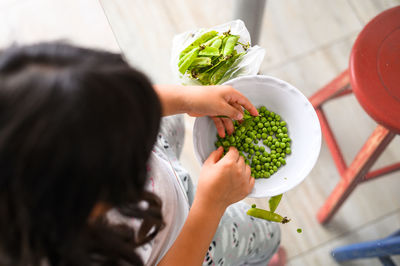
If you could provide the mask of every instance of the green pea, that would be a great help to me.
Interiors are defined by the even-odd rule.
[[[252,139],[250,138],[246,138],[245,141],[248,145],[249,144],[252,142]]]
[[[272,129],[272,131],[277,131],[278,127],[277,129],[277,126],[273,126]]]
[[[291,149],[290,148],[286,148],[286,154],[290,154],[291,153]]]
[[[282,127],[282,132],[286,133],[288,131],[286,127]]]
[[[263,133],[261,136],[262,139],[267,139],[267,137],[268,137],[266,133]]]
[[[268,157],[269,156],[268,152],[264,151],[266,152],[263,152],[263,155],[264,157]]]
[[[258,146],[254,146],[254,150],[258,151],[260,147]]]
[[[286,122],[285,121],[281,121],[280,124],[281,126],[285,126],[286,124]]]
[[[250,154],[254,154],[254,150],[252,149],[250,149],[249,152]]]
[[[276,151],[277,153],[281,153],[282,151],[282,149],[281,148],[277,148]]]
[[[278,163],[277,161],[275,165],[278,167],[282,166],[281,165],[281,164],[278,160]]]
[[[265,147],[262,146],[259,148],[260,152],[264,152],[265,151]]]
[[[275,145],[273,145],[269,148],[271,148],[271,150],[275,150]]]
[[[262,136],[261,134],[257,134],[256,136],[259,140]]]

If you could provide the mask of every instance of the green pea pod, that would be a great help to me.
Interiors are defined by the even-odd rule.
[[[224,36],[222,40],[222,47],[221,45],[222,52],[224,48],[228,39],[231,35],[226,35],[228,36]]]
[[[182,74],[184,74],[189,67],[197,57],[198,55],[198,48],[194,48],[190,53],[190,57],[189,55],[184,62],[179,67],[179,72]]]
[[[203,67],[211,65],[211,58],[207,57],[197,57],[199,58],[195,58],[195,59],[191,65],[189,66],[192,67]]]
[[[200,45],[205,46],[211,46],[212,43],[216,40],[221,38],[220,36],[216,36],[210,39],[206,42]]]
[[[237,54],[227,60],[218,68],[214,71],[210,79],[211,85],[214,85],[218,83],[233,64],[235,61],[241,54]]]
[[[198,38],[195,40],[187,47],[180,53],[180,57],[178,58],[181,58],[187,53],[191,51],[195,48],[199,46],[203,43],[207,41],[212,38],[218,34],[218,32],[214,31],[210,31],[203,34]]]
[[[231,55],[236,45],[239,38],[239,36],[233,35],[227,39],[227,40],[223,50],[223,56],[226,56],[224,57]]]
[[[200,82],[204,85],[209,85],[210,74],[206,72],[202,72],[204,73],[199,73],[197,77]]]
[[[222,40],[220,38],[218,39],[217,39],[214,41],[213,42],[211,45],[211,47],[217,48],[218,49],[220,48],[222,44]]]
[[[265,210],[257,208],[252,208],[247,211],[247,214],[253,217],[262,219],[274,222],[276,222],[284,224],[289,222],[290,220],[285,217],[280,216],[282,215]]]
[[[180,67],[185,60],[190,56],[191,56],[191,53],[188,53],[181,58],[180,59],[178,63],[178,67]]]
[[[279,204],[281,200],[282,196],[282,194],[274,196],[269,199],[269,207],[271,212],[275,212],[275,211]]]
[[[220,54],[219,49],[214,47],[206,47],[200,51],[199,54],[199,55],[204,56],[219,56]]]

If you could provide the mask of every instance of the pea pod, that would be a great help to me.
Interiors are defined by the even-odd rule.
[[[216,36],[212,38],[205,42],[206,43],[200,44],[203,46],[211,46],[212,43],[216,40],[221,38],[220,36]]]
[[[210,81],[209,82],[210,76],[210,74],[206,72],[202,72],[204,73],[199,73],[197,77],[200,82],[204,85],[208,85]]]
[[[247,214],[253,217],[262,219],[274,222],[276,222],[284,224],[289,222],[290,220],[285,217],[280,216],[282,215],[265,210],[257,208],[252,208],[247,211]]]
[[[178,66],[179,68],[185,60],[192,55],[190,54],[192,53],[187,53],[187,54],[183,56],[183,57],[179,59]]]
[[[214,41],[213,42],[211,45],[211,47],[217,48],[218,49],[220,48],[222,44],[222,40],[220,38],[218,39],[217,39]]]
[[[212,38],[218,34],[218,32],[214,31],[210,31],[205,33],[195,40],[187,47],[180,53],[180,58],[181,58],[187,53],[198,47],[203,43],[207,41]]]
[[[218,83],[222,78],[227,71],[228,71],[235,61],[241,54],[236,54],[238,55],[235,55],[229,59],[223,62],[223,64],[218,68],[214,71],[210,79],[211,85],[214,85]]]
[[[232,53],[236,45],[239,38],[239,36],[233,35],[231,36],[229,36],[224,47],[223,52],[223,56],[230,56]]]
[[[211,58],[207,57],[197,57],[199,58],[195,58],[195,59],[191,65],[189,66],[192,67],[203,67],[211,65]]]
[[[199,49],[197,47],[190,52],[190,54],[179,67],[179,72],[182,74],[184,74],[189,67],[191,65],[198,55],[198,53]]]
[[[279,204],[281,200],[282,196],[282,194],[274,196],[269,199],[269,207],[271,212],[275,212],[275,211]]]
[[[199,55],[204,56],[219,56],[220,54],[219,49],[214,47],[206,47],[200,51],[199,54]]]

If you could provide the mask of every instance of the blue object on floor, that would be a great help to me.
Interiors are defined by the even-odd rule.
[[[400,230],[385,238],[377,240],[359,243],[344,246],[336,248],[332,250],[331,254],[336,261],[339,262],[349,260],[366,258],[377,257],[381,261],[382,265],[387,266],[394,266],[396,265],[390,257],[392,255],[400,255]]]

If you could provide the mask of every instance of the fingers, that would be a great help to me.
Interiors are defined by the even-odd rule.
[[[242,94],[239,91],[235,90],[234,89],[234,93],[231,96],[231,101],[232,103],[236,103],[242,106],[247,110],[248,110],[250,114],[254,116],[258,116],[259,115],[257,110],[253,104]]]
[[[231,104],[226,102],[226,103],[223,104],[222,109],[223,114],[233,119],[237,120],[241,120],[243,117],[243,116],[242,112],[237,109]]]
[[[221,118],[217,117],[212,117],[212,121],[213,120],[217,130],[218,134],[221,138],[224,138],[225,136],[225,127],[223,121],[222,122]]]
[[[248,189],[249,188],[248,192],[249,194],[252,190],[255,184],[255,178],[251,177],[250,178],[249,185]]]
[[[233,121],[231,119],[227,118],[221,118],[221,119],[226,130],[229,135],[230,135],[234,132],[234,128]]]
[[[241,156],[239,156],[238,161],[238,166],[240,170],[241,168],[242,173],[246,174],[246,165],[243,157]]]
[[[235,162],[237,162],[239,155],[240,157],[238,150],[236,148],[232,147],[230,147],[228,151],[224,157],[225,158],[229,160],[231,160]]]
[[[218,147],[218,149],[212,152],[204,163],[205,164],[214,164],[219,161],[223,153],[223,149],[222,147]]]

